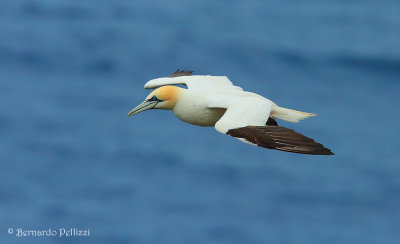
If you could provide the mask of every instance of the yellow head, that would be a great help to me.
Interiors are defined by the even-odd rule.
[[[159,88],[150,93],[145,100],[145,101],[133,109],[128,113],[128,116],[134,115],[146,110],[151,109],[161,109],[172,110],[175,105],[181,93],[182,88],[181,88],[174,86],[163,86]]]

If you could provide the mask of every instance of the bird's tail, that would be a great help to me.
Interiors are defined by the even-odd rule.
[[[279,119],[290,122],[298,122],[309,117],[316,116],[316,114],[298,111],[281,107],[280,107],[276,105],[274,107],[273,105],[271,112],[270,117]]]

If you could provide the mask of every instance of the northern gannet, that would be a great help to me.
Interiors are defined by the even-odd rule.
[[[278,125],[275,118],[290,122],[298,122],[303,119],[316,115],[317,114],[303,112],[280,107],[270,100],[257,94],[245,91],[241,88],[233,85],[231,81],[225,76],[192,75],[192,71],[178,70],[170,76],[150,80],[145,84],[144,89],[157,89],[150,93],[142,103],[129,112],[128,117],[150,109],[161,109],[172,110],[177,117],[185,122],[200,126],[214,126],[218,132],[229,135],[250,144],[266,148],[301,154],[324,155],[334,155],[331,151],[312,139],[287,128]],[[173,85],[185,85],[188,89],[181,88]]]

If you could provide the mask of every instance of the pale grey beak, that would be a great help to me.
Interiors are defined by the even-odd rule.
[[[155,101],[145,101],[143,102],[129,112],[128,115],[129,116],[137,114],[146,110],[154,108],[157,104],[159,102]]]

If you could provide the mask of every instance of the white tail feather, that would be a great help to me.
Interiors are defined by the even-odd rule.
[[[279,119],[290,122],[298,122],[309,117],[316,116],[316,114],[298,111],[290,109],[284,108],[277,106],[273,106],[272,110],[271,111],[270,117]]]

